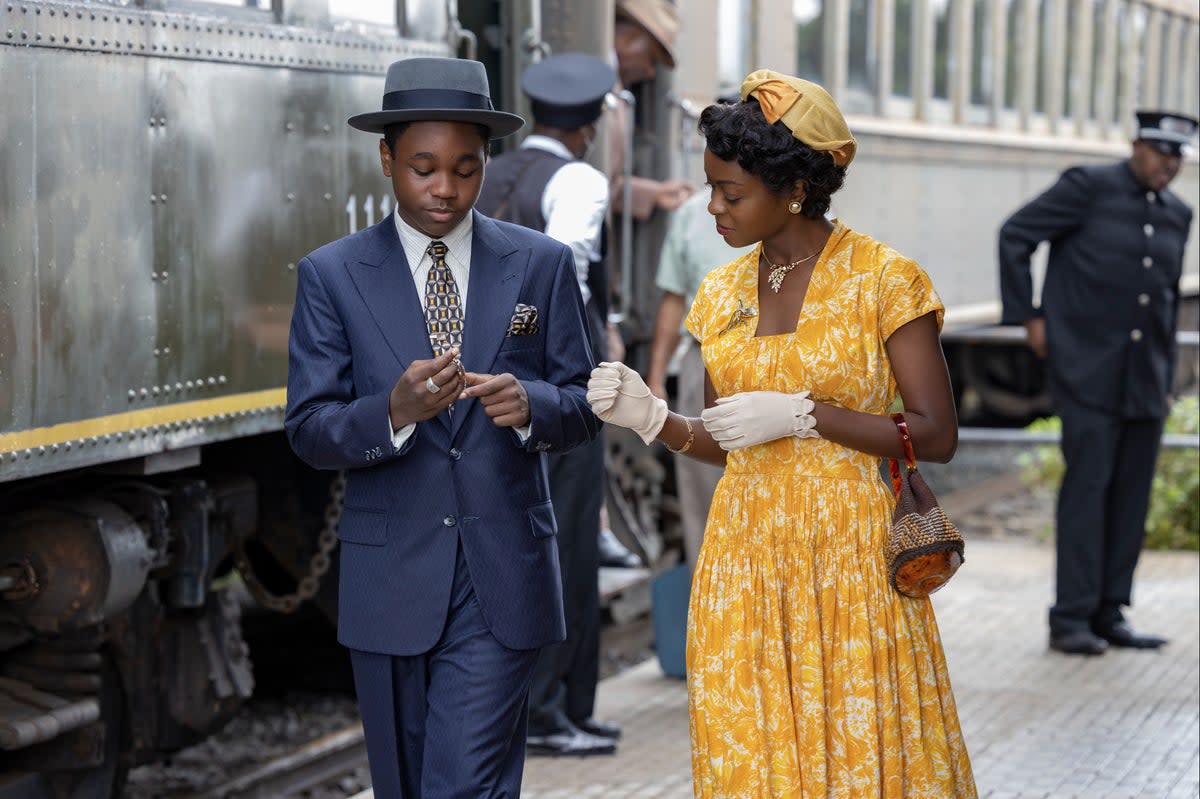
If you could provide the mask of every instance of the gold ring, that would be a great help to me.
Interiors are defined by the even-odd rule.
[[[441,392],[441,387],[433,381],[432,377],[428,377],[425,382],[425,386],[429,392],[435,394]]]

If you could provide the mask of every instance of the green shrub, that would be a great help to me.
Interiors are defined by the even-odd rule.
[[[1189,448],[1163,448],[1160,452],[1153,481],[1150,505],[1146,522],[1147,536],[1144,546],[1149,549],[1167,549],[1200,550],[1200,464],[1196,450]],[[1033,490],[1056,491],[1064,473],[1064,463],[1058,445],[1037,446],[1019,457],[1022,480]],[[1166,422],[1166,433],[1195,434],[1200,430],[1200,399],[1190,395],[1175,402]],[[1037,420],[1026,428],[1031,431],[1060,431],[1061,423],[1057,417]]]

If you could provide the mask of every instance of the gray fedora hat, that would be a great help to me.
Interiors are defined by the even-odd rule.
[[[523,118],[517,115],[495,110],[492,104],[486,72],[483,63],[473,60],[436,57],[407,58],[392,63],[387,72],[381,110],[356,115],[348,118],[348,124],[357,129],[379,134],[390,124],[415,121],[459,121],[480,124],[487,128],[492,140],[513,134],[525,124]]]

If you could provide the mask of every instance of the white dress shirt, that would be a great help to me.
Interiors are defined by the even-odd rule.
[[[577,279],[585,304],[591,296],[587,281],[591,264],[600,258],[600,235],[609,200],[609,183],[604,174],[586,162],[575,158],[563,143],[550,137],[534,134],[525,139],[520,147],[540,149],[570,160],[551,177],[544,189],[541,200],[541,212],[546,221],[544,233],[570,247],[574,258]]]
[[[466,318],[473,231],[473,213],[468,213],[460,223],[445,236],[439,239],[447,246],[446,262],[456,282],[464,319]],[[423,308],[426,285],[433,264],[428,248],[433,239],[409,225],[400,216],[397,209],[393,215],[400,242],[402,246]],[[394,449],[399,450],[415,429],[417,423],[411,423],[391,433]],[[528,424],[514,429],[522,441],[528,438],[532,426]],[[390,418],[387,426],[391,431]]]

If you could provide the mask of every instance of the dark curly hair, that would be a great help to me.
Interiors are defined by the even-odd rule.
[[[842,187],[847,170],[845,166],[836,166],[828,153],[814,149],[796,139],[782,121],[768,124],[757,100],[752,99],[731,105],[709,105],[701,114],[698,125],[700,133],[705,136],[707,149],[723,161],[735,161],[747,172],[759,178],[771,194],[788,196],[796,180],[805,180],[807,189],[801,212],[805,217],[816,219],[823,217],[829,210],[831,196]]]

